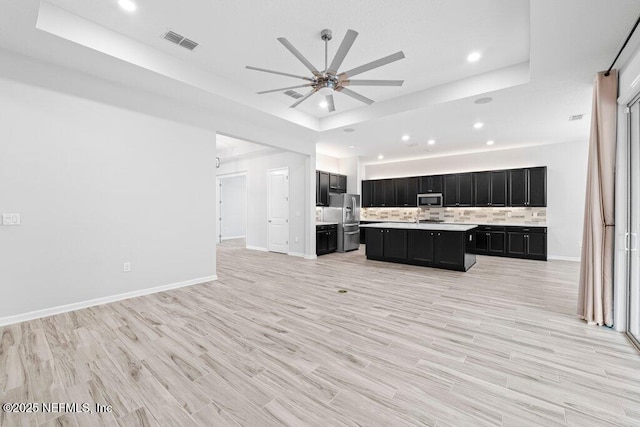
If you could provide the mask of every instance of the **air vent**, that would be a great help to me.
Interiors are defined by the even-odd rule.
[[[573,115],[569,117],[569,121],[573,121],[580,120],[583,118],[584,114],[580,114],[576,115]]]
[[[293,90],[288,90],[283,93],[295,99],[298,99],[303,97],[303,95]]]
[[[179,34],[172,31],[168,31],[164,34],[164,38],[169,41],[190,50],[194,50],[198,45],[198,43],[186,38]]]

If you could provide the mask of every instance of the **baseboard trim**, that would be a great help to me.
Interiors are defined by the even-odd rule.
[[[286,255],[297,257],[305,258],[305,254],[301,253],[290,252]]]
[[[317,255],[313,254],[315,255],[304,255],[304,258],[308,260],[312,260],[317,259]]]
[[[43,309],[21,314],[0,318],[0,326],[4,326],[50,316],[78,310],[128,299],[160,292],[194,285],[217,280],[217,274],[211,276],[203,277],[161,286],[150,288],[104,297],[79,302],[60,306]]]
[[[566,261],[579,262],[581,261],[580,257],[573,257],[555,256],[547,256],[548,260],[555,260]]]
[[[267,248],[254,246],[246,245],[246,249],[259,251],[266,252],[269,250]]]
[[[222,237],[221,236],[221,240],[228,240],[241,239],[246,238],[246,235],[240,235],[240,236]]]

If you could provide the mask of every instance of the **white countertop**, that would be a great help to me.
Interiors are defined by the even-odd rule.
[[[316,226],[320,226],[333,225],[338,225],[338,222],[316,222]]]
[[[398,222],[384,222],[386,223],[364,224],[360,224],[360,228],[377,228],[400,229],[417,230],[440,231],[458,231],[463,232],[468,231],[477,227],[475,224],[462,224],[440,223],[420,223]]]

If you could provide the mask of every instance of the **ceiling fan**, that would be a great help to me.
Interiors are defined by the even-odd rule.
[[[332,31],[324,28],[321,32],[321,38],[325,43],[325,64],[324,71],[319,71],[285,38],[278,38],[278,41],[312,72],[313,77],[308,77],[250,66],[246,66],[247,69],[291,77],[305,80],[309,83],[295,86],[257,92],[259,94],[263,94],[284,91],[311,86],[311,91],[297,100],[290,108],[294,108],[317,92],[326,97],[327,105],[330,112],[336,111],[332,92],[337,91],[369,105],[375,101],[347,88],[347,86],[402,86],[404,80],[354,80],[350,78],[362,73],[405,58],[404,53],[401,51],[343,72],[337,72],[358,35],[355,30],[348,30],[331,63],[328,65],[328,43],[332,38]]]

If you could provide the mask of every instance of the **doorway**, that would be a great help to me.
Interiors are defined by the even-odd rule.
[[[218,221],[217,225],[218,233],[218,244],[225,240],[236,239],[245,239],[247,231],[247,176],[245,171],[244,173],[221,175],[217,176],[218,210]]]
[[[628,159],[627,170],[629,179],[627,201],[628,206],[627,225],[627,230],[625,242],[625,249],[627,253],[627,278],[628,294],[627,317],[627,333],[636,346],[640,349],[640,251],[638,251],[638,236],[640,232],[640,94],[629,105],[628,124]]]
[[[289,250],[289,170],[286,166],[285,168],[271,169],[267,171],[267,186],[268,194],[267,198],[268,204],[268,251],[288,254]]]

